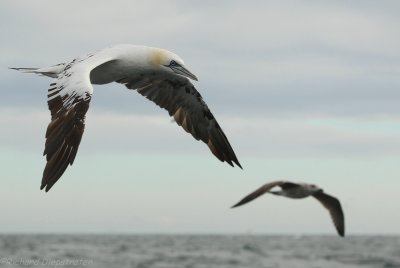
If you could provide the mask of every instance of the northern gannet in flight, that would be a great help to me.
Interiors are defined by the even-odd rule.
[[[285,181],[273,181],[275,182],[268,183],[262,186],[242,199],[242,200],[233,206],[232,208],[240,206],[249,202],[264,194],[265,193],[269,193],[295,199],[299,199],[308,197],[312,196],[318,200],[329,212],[337,231],[340,236],[344,237],[345,233],[344,214],[340,203],[338,199],[329,195],[324,193],[322,189],[315,185],[311,184],[300,183],[296,183]],[[271,191],[271,189],[275,187],[278,186],[282,189],[279,191]]]
[[[68,166],[73,164],[85,128],[85,117],[93,92],[92,84],[104,84],[115,82],[123,84],[129,89],[133,89],[167,111],[182,128],[197,140],[201,140],[206,143],[211,151],[218,159],[231,165],[241,166],[226,136],[200,94],[189,80],[189,78],[197,81],[197,77],[185,68],[183,60],[177,55],[164,49],[123,44],[100,50],[94,53],[79,57],[70,62],[44,68],[10,68],[17,70],[56,78],[48,90],[48,106],[51,113],[51,121],[47,127],[44,155],[46,155],[47,163],[44,170],[40,189],[45,188],[46,193],[55,184],[65,171]]]

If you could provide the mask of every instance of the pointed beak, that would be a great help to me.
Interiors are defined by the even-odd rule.
[[[183,66],[172,66],[171,69],[176,73],[183,76],[187,77],[196,81],[198,81],[197,77],[187,69]]]

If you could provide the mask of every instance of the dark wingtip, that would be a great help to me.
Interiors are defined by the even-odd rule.
[[[49,183],[44,186],[46,186],[45,191],[46,192],[47,192],[51,189],[54,184],[49,184]]]
[[[236,203],[235,205],[231,206],[231,208],[235,208],[242,205],[243,204],[241,200],[240,202]]]
[[[338,233],[340,237],[344,238],[345,237],[345,233],[344,230],[338,230]]]
[[[47,192],[51,189],[53,185],[47,184],[45,184],[45,183],[41,185],[40,190],[46,189],[45,190],[45,192]]]
[[[230,166],[235,167],[234,164],[242,169],[243,169],[241,165],[236,157],[232,158],[228,159],[230,158],[228,158],[224,160],[223,161],[227,162]]]
[[[243,170],[243,168],[239,162],[240,161],[235,161],[235,163],[239,168]]]

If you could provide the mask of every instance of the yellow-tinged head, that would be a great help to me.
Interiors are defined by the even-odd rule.
[[[150,59],[152,63],[159,67],[163,70],[169,73],[176,74],[182,76],[184,76],[197,81],[198,80],[196,76],[187,69],[186,69],[184,65],[184,61],[177,55],[169,51],[163,49],[159,49],[157,48],[152,51]]]

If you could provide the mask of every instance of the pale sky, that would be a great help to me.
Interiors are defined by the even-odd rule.
[[[116,0],[103,3],[96,1],[6,1],[0,1],[0,126],[0,161],[1,165],[0,209],[1,213],[0,232],[109,232],[150,233],[197,233],[336,234],[327,211],[313,199],[293,200],[266,195],[245,206],[235,209],[228,208],[247,194],[267,182],[279,179],[315,183],[341,200],[345,213],[347,234],[400,234],[400,224],[398,192],[400,185],[400,26],[400,1],[222,1],[126,1]],[[71,60],[77,56],[119,43],[128,43],[166,48],[181,56],[187,66],[200,80],[194,83],[223,129],[243,167],[243,171],[218,161],[204,144],[195,140],[172,122],[167,113],[135,92],[116,84],[96,86],[87,118],[86,130],[75,162],[48,193],[39,190],[45,159],[43,155],[45,130],[50,119],[46,101],[47,89],[52,79],[10,71],[7,67],[44,67]]]

